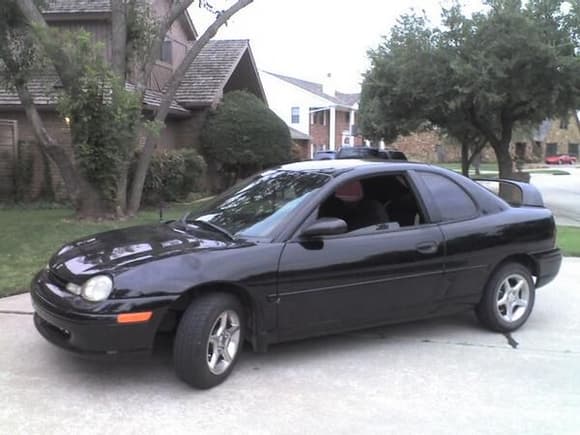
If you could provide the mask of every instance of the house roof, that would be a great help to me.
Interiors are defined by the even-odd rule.
[[[187,107],[212,105],[221,99],[225,86],[245,53],[249,51],[249,40],[211,40],[200,52],[188,70],[176,94],[176,100],[181,104]]]
[[[86,13],[109,12],[111,11],[111,0],[47,0],[46,5],[43,9],[43,13]]]
[[[28,88],[33,98],[34,102],[37,106],[55,106],[58,102],[59,89],[61,86],[60,81],[56,73],[51,71],[34,74],[28,82]],[[13,89],[8,88],[0,85],[0,107],[20,107],[21,105],[17,92]],[[161,93],[151,89],[147,89],[144,96],[144,107],[151,108],[159,106],[162,97]],[[173,114],[187,114],[190,112],[176,102],[173,102],[170,109]],[[129,90],[134,90],[135,86],[127,82],[126,87]]]
[[[346,106],[352,106],[360,100],[360,93],[346,93],[336,92],[334,96],[323,92],[323,84],[308,81],[266,71],[265,72],[271,75],[296,86],[313,94],[328,100],[333,103]]]
[[[259,97],[266,101],[265,95],[251,52],[248,40],[212,40],[203,48],[190,67],[176,94],[171,110],[173,114],[189,114],[188,108],[205,107],[210,106],[220,101],[225,91],[236,89],[247,89],[253,92]],[[41,105],[55,105],[57,101],[60,82],[56,73],[52,71],[35,74],[28,85],[36,104]],[[20,106],[20,101],[15,90],[3,87],[0,83],[0,106]],[[148,88],[145,95],[144,105],[147,109],[159,106],[163,93]],[[134,89],[133,85],[127,83],[127,89]]]
[[[302,132],[291,127],[289,127],[290,135],[291,135],[291,139],[296,140],[311,140],[311,137],[308,135]]]

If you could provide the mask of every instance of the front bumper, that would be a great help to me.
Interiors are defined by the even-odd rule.
[[[111,299],[99,304],[93,304],[95,312],[90,312],[74,306],[77,305],[86,308],[87,304],[78,297],[65,292],[46,280],[46,273],[42,272],[32,281],[31,296],[34,309],[34,324],[41,335],[51,343],[71,352],[91,356],[113,356],[121,354],[138,354],[151,352],[157,331],[173,298],[161,298],[157,297],[122,300]],[[150,321],[140,323],[122,324],[117,323],[117,315],[123,312],[153,311]]]
[[[536,288],[542,287],[552,281],[558,273],[562,262],[562,256],[559,249],[557,248],[552,250],[534,254],[532,256],[536,264],[537,272]]]

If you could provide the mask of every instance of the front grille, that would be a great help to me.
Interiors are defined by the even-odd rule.
[[[64,290],[66,289],[67,281],[66,281],[60,277],[51,270],[49,270],[48,273],[48,281],[53,284]]]

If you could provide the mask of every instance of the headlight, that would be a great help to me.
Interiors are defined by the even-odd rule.
[[[107,276],[103,275],[98,275],[91,278],[82,286],[81,291],[81,296],[85,299],[92,302],[98,302],[107,299],[112,291],[113,287],[113,282],[111,278]]]

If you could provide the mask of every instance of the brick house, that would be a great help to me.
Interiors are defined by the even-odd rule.
[[[323,84],[311,82],[270,72],[262,71],[262,79],[271,109],[290,127],[294,141],[301,146],[303,158],[311,158],[315,151],[324,150],[337,150],[343,146],[363,146],[363,138],[358,133],[357,128],[358,106],[360,94],[350,94],[337,92],[330,80]]]
[[[522,137],[515,141],[513,153],[526,161],[533,162],[538,162],[543,161],[547,157],[559,154],[570,154],[578,157],[580,144],[580,123],[578,118],[578,114],[572,114],[566,119],[562,119],[546,120],[533,132],[532,137]]]
[[[214,107],[222,98],[224,93],[241,89],[248,90],[266,103],[266,98],[248,40],[212,40],[204,47],[189,69],[177,93],[166,121],[166,127],[161,134],[160,147],[169,149],[190,146],[197,146],[200,127],[209,108]],[[32,182],[29,197],[33,199],[47,181],[45,173],[57,171],[47,171],[43,155],[35,144],[36,140],[15,91],[0,86],[0,187],[0,201],[9,199],[12,192],[18,157],[26,154],[31,158]],[[91,35],[94,41],[102,43],[105,58],[111,60],[111,0],[48,0],[43,13],[48,25],[66,30],[84,29]],[[189,47],[198,35],[187,11],[173,25],[169,31],[149,82],[144,101],[144,112],[150,111],[160,104],[162,95],[161,91],[175,69],[183,59]],[[37,73],[28,85],[49,133],[62,144],[70,144],[69,130],[65,121],[56,110],[59,82],[57,75],[49,70]],[[171,0],[150,0],[154,14],[161,16],[169,10]],[[59,176],[51,176],[53,185],[58,185]],[[135,87],[131,83],[127,83],[127,88]]]
[[[561,154],[579,155],[580,147],[580,123],[577,114],[571,114],[567,120],[561,119],[546,120],[537,127],[531,131],[515,131],[513,141],[511,145],[511,153],[515,158],[519,158],[529,163],[539,163],[544,161],[545,157]],[[461,162],[461,150],[459,145],[451,143],[448,139],[440,135],[434,130],[417,132],[407,136],[401,136],[389,145],[403,151],[410,159],[428,162]],[[482,159],[487,162],[496,162],[496,157],[491,147],[486,147],[483,152]]]

